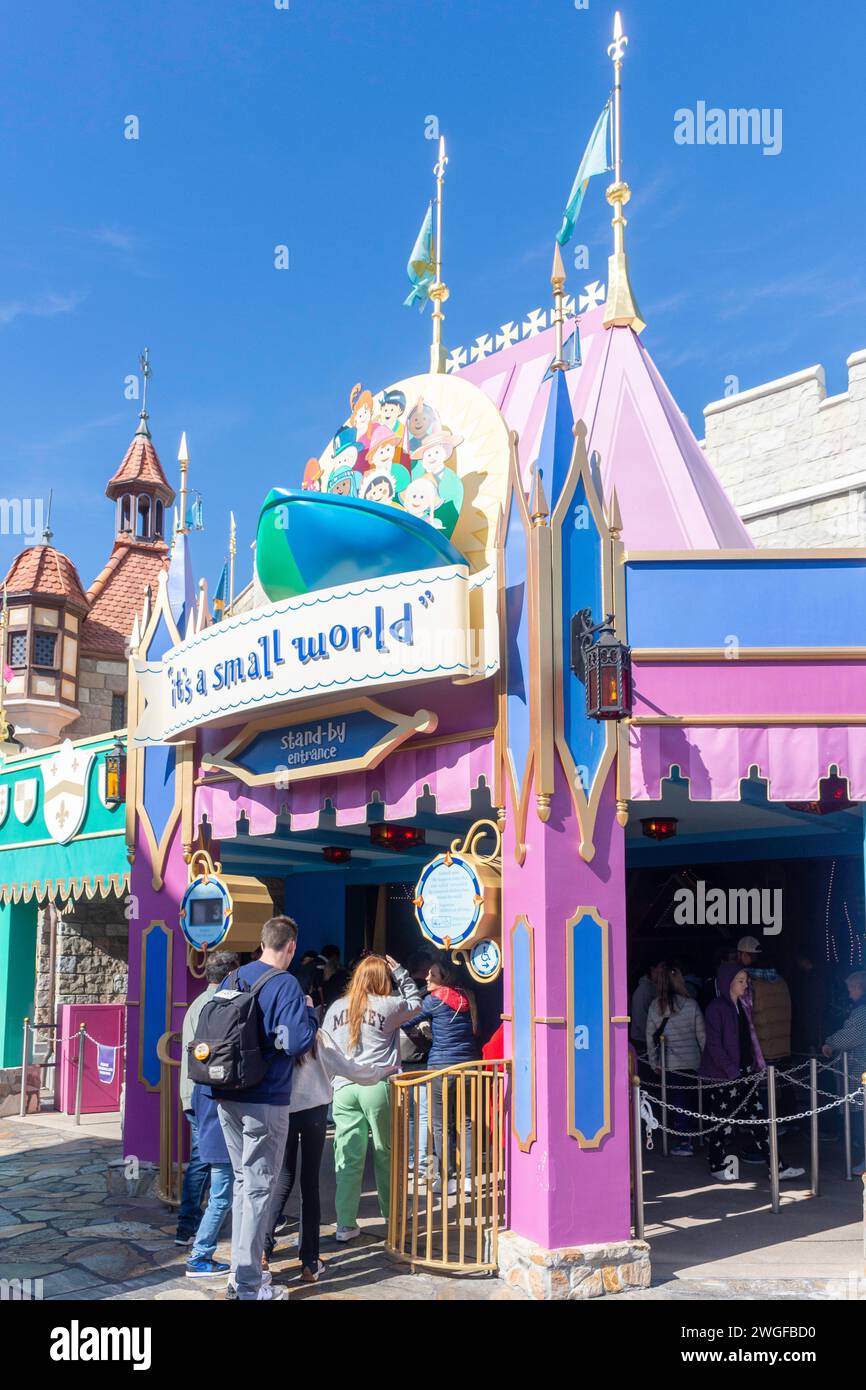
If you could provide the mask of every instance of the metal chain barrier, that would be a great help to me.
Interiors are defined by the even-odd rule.
[[[76,1096],[74,1116],[74,1123],[80,1126],[83,1077],[83,1048],[86,1040],[98,1048],[104,1046],[111,1047],[117,1053],[124,1053],[127,1043],[113,1044],[101,1043],[86,1032],[86,1026],[82,1023],[74,1033],[66,1038],[56,1036],[56,1024],[33,1024],[27,1016],[23,1022],[23,1037],[19,1117],[23,1118],[26,1114],[27,1106],[27,1077],[28,1069],[33,1062],[31,1055],[31,1043],[33,1034],[38,1031],[46,1031],[52,1034],[50,1044],[56,1054],[57,1048],[68,1047],[77,1041],[78,1047],[75,1063],[76,1067]],[[56,1060],[39,1063],[40,1071],[46,1066],[58,1067]]]

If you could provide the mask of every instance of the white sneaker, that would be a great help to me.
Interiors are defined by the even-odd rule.
[[[455,1178],[449,1178],[447,1184],[446,1189],[447,1195],[455,1195],[457,1191],[457,1183]],[[437,1176],[433,1179],[432,1187],[433,1193],[441,1193],[442,1189],[441,1177]]]
[[[780,1168],[779,1175],[779,1180],[791,1180],[802,1177],[805,1173],[805,1168],[788,1165]]]
[[[711,1171],[712,1178],[720,1182],[731,1182],[736,1181],[734,1174],[727,1168],[715,1171]]]
[[[335,1238],[338,1243],[347,1243],[357,1238],[361,1233],[359,1226],[347,1227],[349,1226],[338,1226],[336,1231]]]
[[[258,1292],[256,1301],[273,1301],[284,1300],[288,1298],[288,1290],[283,1286],[270,1283],[263,1283]]]

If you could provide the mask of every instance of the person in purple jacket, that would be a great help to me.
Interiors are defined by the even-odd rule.
[[[726,1122],[711,1129],[709,1141],[709,1159],[711,1174],[717,1181],[736,1181],[735,1165],[728,1161],[731,1152],[734,1130],[731,1120],[757,1120],[762,1109],[754,1079],[766,1068],[753,1025],[747,995],[749,980],[747,970],[736,963],[720,965],[718,972],[718,995],[707,1007],[705,1018],[706,1038],[698,1074],[708,1081],[730,1081],[732,1085],[715,1087],[709,1092],[711,1113],[724,1118]],[[755,1149],[770,1166],[768,1133],[762,1124],[753,1130]],[[785,1164],[780,1155],[779,1177],[786,1180],[801,1177],[805,1169]]]

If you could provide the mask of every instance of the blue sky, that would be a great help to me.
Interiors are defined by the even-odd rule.
[[[425,117],[436,114],[449,144],[446,206],[447,343],[464,344],[548,301],[552,242],[580,155],[609,88],[612,4],[569,0],[374,0],[294,0],[282,11],[270,0],[157,0],[109,6],[90,0],[13,7],[7,0],[0,58],[0,360],[0,497],[37,497],[54,488],[54,542],[74,558],[86,586],[110,550],[114,517],[102,493],[135,428],[137,407],[124,398],[124,382],[145,343],[152,356],[151,419],[155,443],[172,482],[180,431],[189,434],[193,479],[205,496],[206,533],[194,539],[195,561],[213,584],[225,550],[229,507],[239,522],[239,580],[246,578],[258,507],[270,486],[291,484],[345,416],[348,391],[357,379],[373,388],[426,367],[430,317],[403,308],[406,260],[431,191],[434,148],[424,137]],[[862,166],[864,11],[854,0],[627,1],[622,8],[629,43],[624,74],[624,173],[633,188],[628,236],[633,286],[648,327],[644,339],[700,437],[703,409],[735,374],[743,388],[821,361],[832,393],[846,388],[845,357],[866,345],[866,278]],[[756,146],[684,146],[674,143],[674,112],[702,101],[711,106],[782,108],[782,151],[769,158]],[[569,290],[607,276],[609,212],[600,178],[590,186],[575,238],[590,247],[590,269],[570,273]],[[22,541],[0,534],[3,570]],[[273,269],[277,244],[289,245],[290,270]],[[139,117],[140,139],[124,139],[126,116]]]

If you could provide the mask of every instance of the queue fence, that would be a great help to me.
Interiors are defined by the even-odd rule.
[[[812,1056],[786,1070],[771,1065],[745,1079],[710,1081],[696,1076],[693,1083],[668,1069],[664,1036],[659,1041],[659,1080],[632,1074],[633,1095],[632,1114],[634,1226],[637,1237],[642,1239],[645,1226],[643,1188],[643,1150],[654,1148],[653,1132],[660,1129],[664,1156],[669,1154],[669,1138],[703,1144],[716,1131],[738,1126],[754,1131],[766,1127],[769,1155],[771,1209],[776,1215],[781,1211],[778,1127],[808,1119],[810,1136],[810,1192],[815,1198],[820,1192],[819,1115],[842,1108],[845,1178],[852,1181],[852,1111],[862,1112],[864,1154],[866,1150],[866,1072],[854,1088],[850,1082],[850,1060],[847,1053],[841,1055],[841,1068]],[[779,1082],[809,1091],[809,1107],[794,1113],[778,1114]],[[712,1093],[727,1088],[743,1092],[735,1108],[722,1115],[713,1114]],[[669,1098],[671,1075],[675,1075],[677,1092],[696,1092],[697,1108],[674,1104]],[[750,1104],[763,1084],[767,1089],[767,1117],[752,1113]],[[819,1074],[829,1073],[841,1079],[841,1086],[832,1092],[818,1085]],[[697,1128],[682,1129],[683,1120],[697,1122]],[[671,1115],[682,1117],[675,1128],[669,1119]],[[739,1113],[749,1106],[749,1115]]]

